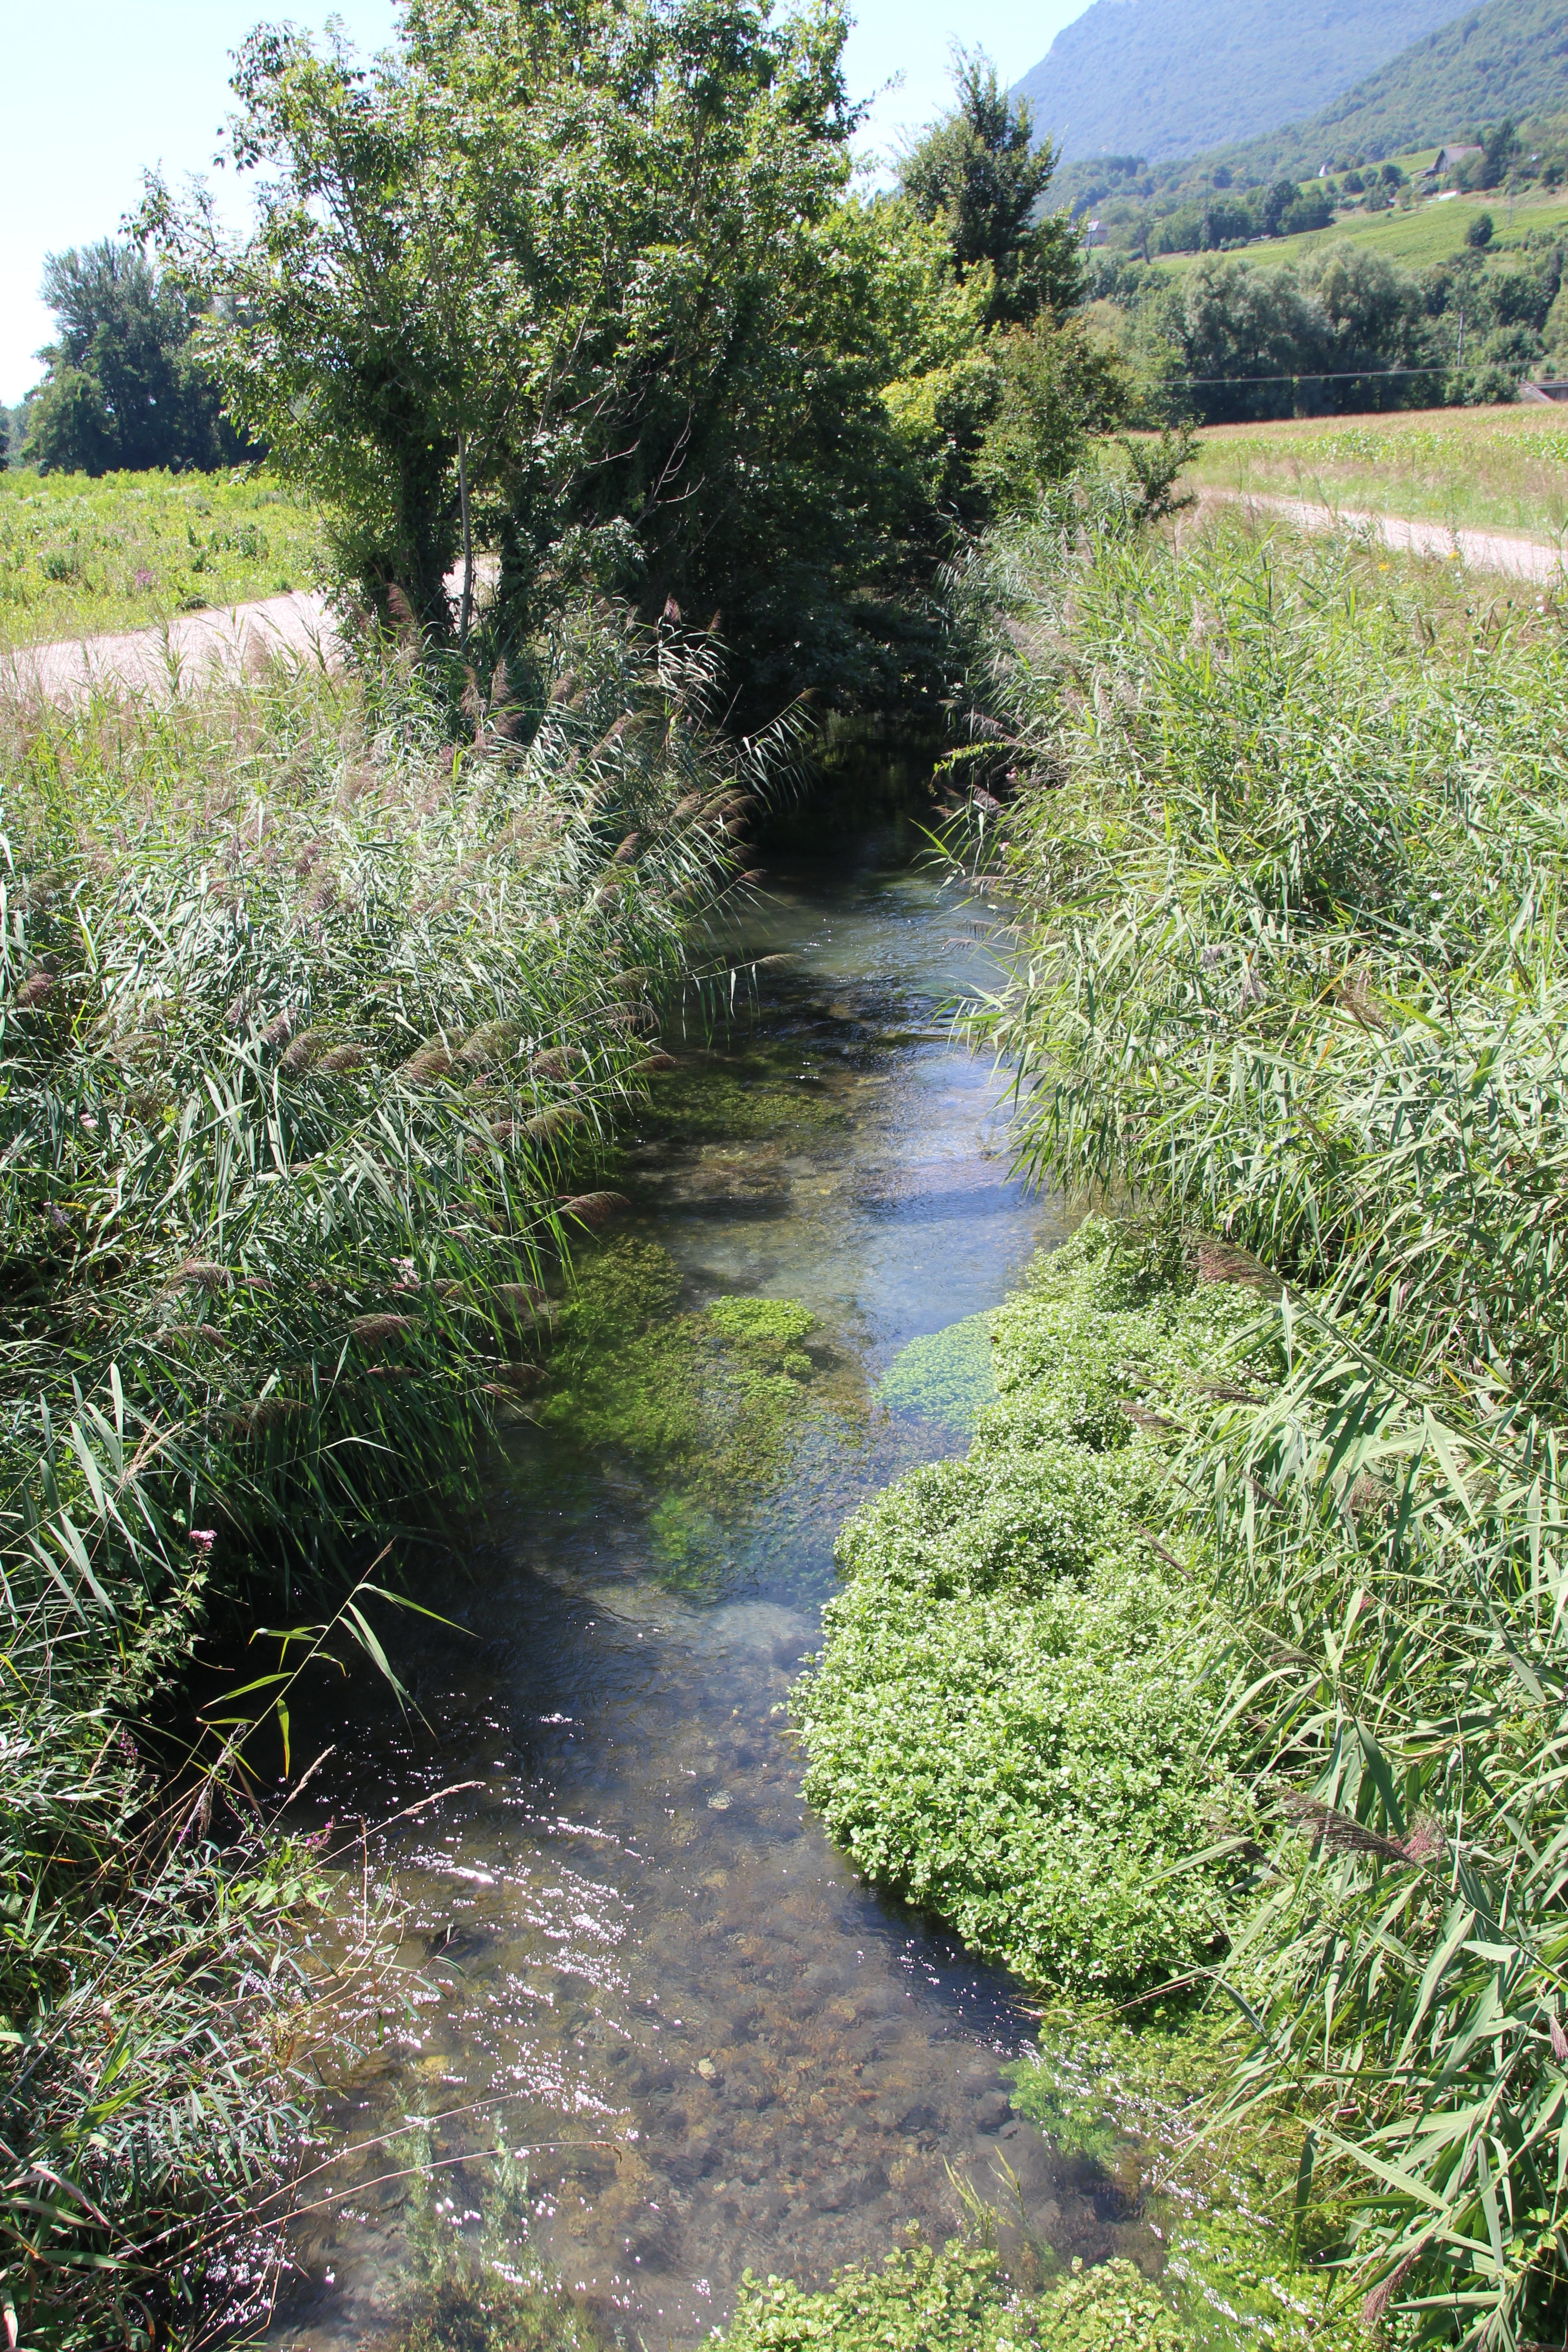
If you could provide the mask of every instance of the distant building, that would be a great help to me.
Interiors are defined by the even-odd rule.
[[[1483,151],[1479,144],[1445,145],[1439,151],[1433,163],[1419,174],[1418,178],[1425,182],[1434,182],[1457,171],[1468,160],[1482,154]]]
[[[1084,242],[1086,246],[1092,247],[1105,245],[1107,232],[1098,219],[1089,219],[1086,225],[1084,234]]]

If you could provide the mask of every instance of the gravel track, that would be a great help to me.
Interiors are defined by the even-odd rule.
[[[1384,546],[1399,552],[1463,562],[1467,566],[1543,584],[1560,579],[1564,572],[1564,551],[1552,543],[1510,533],[1463,529],[1454,530],[1437,523],[1247,491],[1205,488],[1199,493],[1202,503],[1237,503],[1259,515],[1276,514],[1301,530],[1317,533],[1331,531],[1367,532]]]
[[[102,685],[173,693],[217,675],[236,676],[279,654],[331,666],[340,656],[341,643],[324,599],[316,593],[295,592],[248,604],[180,615],[163,627],[54,641],[0,654],[0,688],[21,695],[69,700]]]
[[[0,692],[68,700],[101,686],[174,693],[214,677],[240,675],[279,654],[332,667],[341,656],[342,642],[323,596],[296,592],[231,607],[181,615],[163,627],[69,638],[0,653]],[[1300,530],[1365,532],[1394,551],[1447,560],[1543,585],[1562,578],[1566,565],[1563,548],[1521,535],[1447,527],[1437,523],[1264,494],[1205,487],[1200,493],[1201,504],[1241,504],[1250,514],[1277,515]],[[488,588],[492,567],[480,562],[481,583]]]

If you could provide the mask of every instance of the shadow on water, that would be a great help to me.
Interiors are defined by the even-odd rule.
[[[664,1496],[634,1460],[588,1460],[547,1430],[520,1430],[487,1515],[449,1574],[416,1596],[465,1629],[431,1634],[408,1663],[423,1722],[405,1722],[376,1685],[358,1683],[319,1729],[337,1748],[299,1807],[302,1825],[385,1817],[453,1781],[479,1783],[371,1841],[372,1875],[395,1880],[408,1911],[417,2016],[333,2095],[353,2195],[301,2226],[279,2340],[321,2347],[366,2340],[387,2320],[407,2273],[410,2222],[409,2152],[435,2165],[436,2225],[549,2263],[608,2331],[648,2347],[690,2345],[725,2317],[743,2269],[822,2282],[837,2264],[880,2258],[910,2219],[940,2240],[963,2222],[956,2172],[1065,2256],[1143,2252],[1144,2223],[1071,2170],[1009,2105],[1002,2066],[1032,2038],[1019,1988],[859,1880],[804,1808],[784,1704],[833,1585],[832,1541],[846,1512],[904,1467],[964,1441],[876,1402],[876,1383],[905,1344],[994,1304],[1063,1221],[1008,1178],[996,1077],[947,1041],[938,1008],[986,972],[963,918],[891,832],[823,868],[786,870],[746,926],[745,953],[773,956],[748,1024],[705,1051],[675,1110],[627,1150],[630,1230],[672,1254],[689,1307],[739,1293],[799,1300],[818,1318],[810,1344],[819,1396],[760,1493],[735,1493],[697,1591],[674,1590],[651,1529]]]

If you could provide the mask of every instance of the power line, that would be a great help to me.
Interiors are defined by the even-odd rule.
[[[1294,383],[1343,381],[1381,381],[1400,377],[1425,376],[1455,373],[1455,362],[1432,366],[1392,369],[1369,368],[1338,372],[1302,371],[1293,374],[1168,378],[1161,380],[1164,387],[1235,384]]]

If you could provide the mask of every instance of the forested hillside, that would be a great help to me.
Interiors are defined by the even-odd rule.
[[[1203,154],[1160,146],[1152,131],[1142,140],[1119,131],[1102,140],[1103,148],[1134,148],[1149,163],[1148,176],[1156,190],[1179,193],[1214,185],[1218,172],[1241,185],[1314,174],[1324,162],[1379,161],[1412,150],[1469,139],[1485,127],[1510,120],[1527,126],[1568,110],[1568,6],[1561,0],[1485,0],[1485,5],[1432,31],[1320,108],[1261,136],[1223,138]],[[1081,172],[1065,183],[1076,197],[1089,185]],[[1076,142],[1069,151],[1080,159],[1089,152]],[[1048,127],[1037,99],[1036,115]]]
[[[1049,134],[1068,159],[1128,150],[1152,160],[1188,156],[1224,142],[1253,138],[1331,100],[1447,21],[1452,0],[1321,0],[1310,9],[1279,12],[1257,0],[1094,0],[1094,5],[1058,35],[1047,55],[1022,78],[1016,93],[1030,101],[1037,131]]]
[[[1562,0],[1487,0],[1487,4],[1415,43],[1407,52],[1325,107],[1295,138],[1282,132],[1271,155],[1259,154],[1257,169],[1314,169],[1322,157],[1349,147],[1389,152],[1458,137],[1468,129],[1512,116],[1517,121],[1568,107],[1568,8]]]

